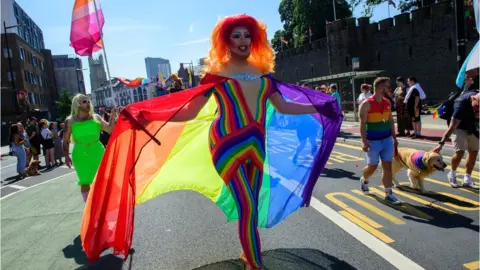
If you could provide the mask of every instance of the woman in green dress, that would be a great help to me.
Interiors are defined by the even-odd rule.
[[[88,97],[78,93],[72,100],[71,113],[65,122],[63,147],[65,155],[65,163],[71,169],[72,162],[78,177],[78,181],[84,201],[87,200],[90,187],[94,179],[105,150],[103,145],[100,141],[100,137],[101,129],[109,133],[113,130],[118,111],[117,109],[112,110],[109,122],[106,122],[100,115],[94,114],[92,105]],[[75,144],[72,153],[72,159],[69,155],[69,149],[70,143]]]

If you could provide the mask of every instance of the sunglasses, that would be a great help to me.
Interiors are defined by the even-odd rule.
[[[90,104],[90,101],[88,100],[83,100],[82,99],[81,104]]]

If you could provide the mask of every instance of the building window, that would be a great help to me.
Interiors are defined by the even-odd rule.
[[[32,56],[32,62],[33,66],[37,67],[38,65],[37,64],[37,60],[36,56]]]
[[[33,94],[30,92],[28,92],[28,97],[29,101],[33,106],[35,103],[35,99],[34,101]]]
[[[22,60],[25,60],[25,52],[23,48],[24,47],[19,47],[20,57]]]
[[[143,90],[144,100],[147,100],[148,98],[146,89],[144,88]]]
[[[41,70],[44,71],[45,70],[44,65],[44,61],[41,61]]]
[[[15,4],[14,7],[14,13],[17,18],[19,14],[18,13],[18,8]]]
[[[8,58],[9,56],[12,57],[12,53],[11,49],[8,49],[8,51],[5,47],[3,50],[3,54],[5,58]]]
[[[12,78],[12,73],[9,71],[8,73],[7,71],[7,75],[8,81],[12,81],[12,79],[15,80],[16,74],[17,73],[13,72],[13,76]]]

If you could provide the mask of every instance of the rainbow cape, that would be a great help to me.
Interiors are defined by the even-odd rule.
[[[217,204],[225,214],[229,222],[239,219],[235,203],[224,182],[218,175],[213,165],[208,143],[209,128],[216,116],[217,104],[213,95],[204,106],[195,106],[197,99],[205,96],[207,92],[218,84],[227,83],[230,79],[209,74],[202,81],[200,86],[182,91],[129,105],[122,110],[110,139],[85,206],[81,229],[81,238],[83,247],[90,261],[96,261],[104,249],[113,247],[115,255],[123,255],[126,259],[131,246],[134,228],[134,207],[161,194],[178,190],[191,190],[199,192]],[[335,98],[323,93],[274,80],[272,81],[285,99],[306,104],[313,104],[318,110],[317,114],[296,116],[282,115],[268,102],[266,121],[266,158],[258,208],[258,226],[266,228],[273,227],[300,207],[309,205],[313,188],[331,153],[343,119],[339,106]],[[297,144],[297,137],[316,136],[317,150],[312,153],[311,147],[306,147],[296,164],[291,160]],[[190,120],[182,122],[171,122],[173,116],[188,115]],[[290,139],[290,144],[283,140]]]

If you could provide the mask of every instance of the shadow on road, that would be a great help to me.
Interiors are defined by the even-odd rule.
[[[321,176],[325,177],[338,179],[339,178],[347,178],[353,180],[360,180],[360,178],[354,175],[357,173],[354,171],[347,171],[343,169],[339,169],[337,168],[333,169],[325,168],[323,172],[322,171]]]
[[[86,255],[84,251],[83,250],[81,243],[80,236],[78,236],[73,240],[73,244],[66,246],[62,251],[64,255],[64,257],[70,259],[74,259],[75,263],[79,265],[84,265],[88,263],[88,260]]]
[[[438,227],[447,229],[454,228],[464,228],[479,232],[479,225],[471,224],[475,222],[474,220],[465,216],[455,213],[450,213],[443,210],[432,207],[424,206],[410,205],[412,204],[405,203],[398,205],[394,205],[379,197],[375,195],[369,195],[369,197],[373,198],[383,205],[387,206],[405,214],[408,216],[403,216],[405,219],[421,223],[429,224]],[[405,186],[400,189],[405,191]],[[433,204],[437,202],[432,202]]]
[[[348,263],[328,254],[325,253],[318,250],[310,249],[276,249],[263,252],[262,254],[264,263],[264,269],[269,270],[303,270],[326,269],[356,269]],[[239,260],[228,260],[207,265],[194,269],[197,270],[216,270],[243,269],[243,266]]]

